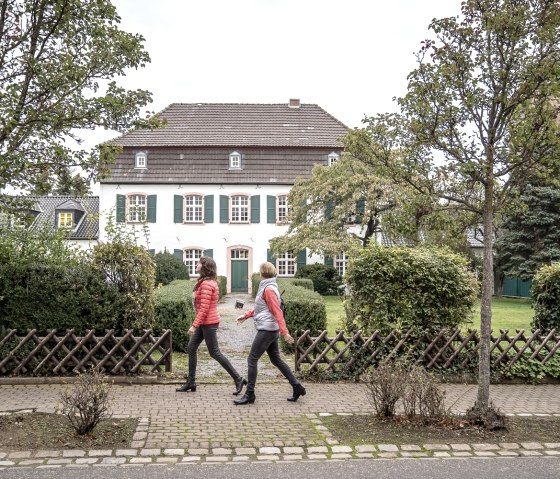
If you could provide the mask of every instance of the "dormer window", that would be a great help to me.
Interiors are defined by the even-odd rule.
[[[241,155],[239,152],[235,151],[229,154],[229,168],[232,169],[241,169]]]
[[[328,166],[332,166],[334,163],[340,159],[340,155],[335,152],[333,152],[328,155],[328,157],[327,162]]]
[[[73,217],[72,212],[60,212],[59,211],[57,221],[58,219],[58,227],[61,228],[68,228],[73,226]]]
[[[135,168],[147,168],[147,153],[145,152],[137,152],[135,156]]]

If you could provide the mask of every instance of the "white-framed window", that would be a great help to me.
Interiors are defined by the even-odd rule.
[[[241,167],[241,155],[239,152],[235,151],[229,154],[229,167],[233,169],[240,169]]]
[[[146,152],[137,152],[135,156],[135,168],[146,168],[147,166],[147,156]]]
[[[334,257],[333,264],[338,273],[342,276],[345,274],[348,261],[348,258],[345,253],[340,253]]]
[[[277,198],[277,223],[285,223],[288,221],[288,217],[290,210],[288,199],[288,195],[279,195]]]
[[[231,196],[230,207],[230,217],[232,223],[249,223],[249,196],[245,195],[235,195]]]
[[[66,228],[74,226],[73,225],[73,216],[71,212],[59,212],[58,215],[58,227],[62,228]]]
[[[141,222],[146,221],[147,215],[147,196],[139,194],[127,195],[127,222]]]
[[[202,249],[185,249],[184,252],[184,262],[187,267],[189,272],[189,276],[198,276],[198,273],[196,271],[196,267],[202,255],[203,251]]]
[[[282,255],[278,256],[276,261],[277,265],[277,272],[278,276],[294,276],[297,268],[296,259],[292,252],[287,252]]]
[[[249,251],[245,249],[235,249],[231,251],[231,259],[236,260],[236,259],[241,260],[249,259]]]
[[[203,222],[203,195],[185,195],[184,200],[184,222],[191,223],[199,223]]]
[[[327,162],[328,166],[332,166],[334,163],[340,159],[340,155],[335,152],[331,152],[328,156],[328,160]]]

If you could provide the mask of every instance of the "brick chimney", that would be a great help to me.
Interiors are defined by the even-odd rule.
[[[300,108],[300,99],[289,99],[289,107],[292,108]]]

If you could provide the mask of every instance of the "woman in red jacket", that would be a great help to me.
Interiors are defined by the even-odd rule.
[[[197,350],[204,339],[211,357],[220,363],[234,381],[236,390],[233,394],[238,395],[247,381],[239,375],[230,362],[220,351],[217,338],[217,330],[221,319],[219,315],[217,306],[219,297],[219,288],[217,283],[216,262],[210,257],[201,256],[196,268],[199,278],[195,286],[193,299],[196,315],[193,323],[188,332],[191,337],[188,346],[188,375],[187,382],[175,391],[181,392],[196,391],[196,384]]]

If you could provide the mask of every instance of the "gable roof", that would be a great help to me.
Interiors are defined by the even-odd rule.
[[[30,228],[55,228],[56,222],[55,214],[57,209],[70,210],[74,209],[84,213],[76,226],[69,234],[68,239],[73,240],[97,239],[99,235],[99,196],[83,197],[59,196],[42,196],[38,197],[29,197],[30,200],[35,202],[35,206],[41,209],[33,222]]]
[[[348,127],[315,104],[302,104],[298,107],[291,107],[286,104],[272,104],[184,103],[173,103],[158,114],[167,122],[164,127],[155,129],[139,129],[131,131],[106,143],[112,145],[126,147],[198,147],[219,146],[302,147],[342,148],[340,138],[347,133]]]

